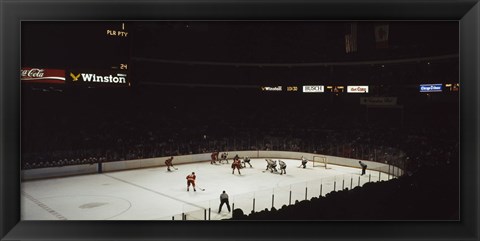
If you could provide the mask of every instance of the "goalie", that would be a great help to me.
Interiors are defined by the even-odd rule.
[[[308,160],[304,157],[302,155],[301,159],[302,161],[300,166],[298,167],[303,166],[304,170],[306,167],[307,162],[308,164]]]

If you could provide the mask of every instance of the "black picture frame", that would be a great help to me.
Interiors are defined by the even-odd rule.
[[[71,0],[63,1],[40,0],[34,1],[16,1],[0,0],[1,22],[0,31],[0,160],[0,240],[175,240],[346,240],[426,240],[479,240],[478,222],[479,182],[478,148],[479,74],[478,70],[479,60],[480,7],[477,0],[456,1],[450,0],[377,1],[359,0],[355,1],[307,0],[261,0],[200,0],[108,1],[104,0],[84,1]],[[170,20],[381,20],[458,20],[460,27],[460,55],[461,89],[460,93],[461,171],[461,221],[411,222],[339,221],[335,222],[287,221],[267,222],[263,221],[187,222],[119,221],[20,221],[20,82],[18,76],[20,68],[20,34],[21,20]]]

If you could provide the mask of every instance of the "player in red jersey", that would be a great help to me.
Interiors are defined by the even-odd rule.
[[[237,155],[236,158],[235,157],[231,166],[232,168],[232,174],[234,174],[234,170],[237,169],[239,174],[240,175],[241,175],[240,170],[241,166],[241,162],[240,157],[239,159]]]
[[[211,164],[216,164],[216,160],[218,160],[218,155],[220,154],[216,151],[212,153],[211,156]]]
[[[194,191],[196,191],[195,186],[195,181],[196,177],[195,172],[191,172],[193,173],[191,174],[186,177],[187,181],[187,191],[189,191],[190,184],[191,186],[192,184]]]

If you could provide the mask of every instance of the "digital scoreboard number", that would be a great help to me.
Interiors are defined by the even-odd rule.
[[[125,23],[121,23],[121,25],[117,28],[110,28],[106,30],[106,35],[111,36],[121,37],[124,38],[128,37],[128,33],[125,28]]]
[[[109,46],[112,50],[111,55],[106,55],[111,57],[110,63],[111,63],[110,69],[117,71],[123,71],[128,74],[128,64],[130,60],[130,56],[129,55],[131,46],[129,42],[131,38],[128,31],[127,27],[127,23],[123,22],[110,22],[106,27],[105,25],[103,30],[107,41]],[[127,80],[128,85],[129,87],[131,83]],[[124,51],[117,51],[122,50]]]
[[[294,92],[298,91],[298,87],[296,86],[287,86],[287,91],[292,92]]]

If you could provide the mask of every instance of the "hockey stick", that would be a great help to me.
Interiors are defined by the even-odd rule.
[[[296,168],[298,168],[302,167],[304,164],[302,163],[301,165]],[[305,166],[306,166],[307,163],[305,163]]]
[[[201,191],[205,191],[205,189],[197,186],[199,190],[200,189]]]

